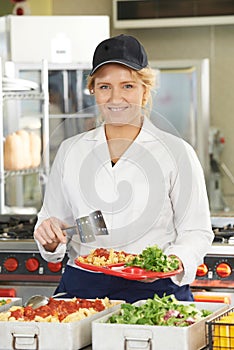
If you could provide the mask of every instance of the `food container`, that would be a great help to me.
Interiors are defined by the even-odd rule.
[[[110,314],[95,320],[92,324],[92,349],[95,350],[137,350],[141,349],[148,350],[198,350],[205,346],[206,344],[205,322],[215,315],[227,309],[229,305],[223,305],[219,303],[195,303],[196,308],[201,310],[204,309],[212,311],[212,314],[192,325],[186,327],[164,326],[131,325],[129,324],[110,324],[106,323],[107,319],[114,313],[118,313],[118,310]],[[137,306],[141,305],[146,301],[139,301],[133,304]],[[191,304],[191,302],[181,302],[185,305]]]
[[[0,301],[3,300],[10,300],[12,301],[8,303],[3,305],[0,304],[0,312],[2,312],[6,311],[11,307],[14,305],[21,306],[22,304],[22,298],[16,298],[4,297],[0,297]]]
[[[231,308],[225,311],[206,322],[207,326],[208,348],[210,350],[223,350],[227,349],[230,350],[234,350],[234,307]]]
[[[82,348],[91,344],[91,323],[96,319],[120,308],[120,305],[125,301],[118,301],[119,303],[111,307],[79,321],[67,323],[29,322],[21,322],[17,321],[13,322],[9,321],[4,322],[0,322],[0,350],[9,350],[13,349],[34,350],[77,350]]]

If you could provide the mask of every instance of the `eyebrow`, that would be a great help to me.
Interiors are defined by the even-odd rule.
[[[134,80],[129,80],[127,81],[121,81],[120,84],[125,84],[134,83],[138,83]],[[109,85],[107,84],[111,84],[111,82],[108,82],[103,81],[95,83],[98,85],[105,84]]]

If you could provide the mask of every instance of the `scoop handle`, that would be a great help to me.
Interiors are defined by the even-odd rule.
[[[64,229],[62,229],[62,231],[66,231],[67,234],[71,237],[76,234],[77,234],[77,231],[74,230],[77,230],[77,226],[72,226]]]
[[[52,295],[52,298],[54,298],[68,294],[65,292],[61,292],[59,293],[58,293],[54,295]]]

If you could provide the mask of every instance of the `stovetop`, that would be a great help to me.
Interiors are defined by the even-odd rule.
[[[234,244],[234,218],[232,217],[213,217],[211,218],[212,228],[215,235],[213,243],[214,249],[212,246],[213,250],[214,250],[221,246],[227,251],[233,250]]]
[[[218,255],[222,256],[227,255],[233,256],[234,254],[234,244],[217,243],[213,243],[208,252],[206,253],[209,255]]]
[[[29,240],[33,240],[33,235],[34,227],[36,223],[37,219],[37,215],[11,215],[3,214],[5,215],[0,215],[0,241]]]
[[[58,283],[65,268],[67,260],[67,255],[62,262],[48,262],[41,256],[36,242],[33,237],[34,228],[37,219],[36,215],[0,215],[0,281],[4,283],[43,283]]]
[[[34,229],[37,219],[37,215],[5,214],[0,216],[0,245],[4,244],[4,249],[30,249],[30,247],[35,247],[35,242],[33,237],[33,233]],[[212,217],[211,219],[212,227],[215,237],[212,245],[208,253],[209,254],[226,254],[233,255],[234,247],[234,217]]]

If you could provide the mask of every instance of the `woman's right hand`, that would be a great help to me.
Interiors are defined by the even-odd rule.
[[[68,225],[57,218],[53,217],[50,217],[42,222],[37,228],[34,232],[34,237],[43,247],[44,245],[45,250],[52,252],[55,251],[55,250],[60,243],[67,244],[66,233],[65,231],[62,231],[68,227]]]

